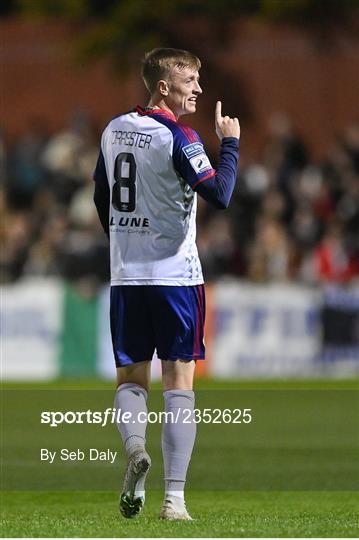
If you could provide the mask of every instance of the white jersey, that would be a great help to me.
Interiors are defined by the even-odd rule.
[[[178,124],[174,116],[160,109],[143,109],[139,107],[132,111],[114,118],[104,130],[101,143],[101,151],[95,173],[95,182],[108,182],[110,193],[109,222],[111,262],[111,285],[163,285],[186,286],[203,284],[203,276],[196,245],[196,218],[197,196],[194,192],[196,185],[215,175],[198,134],[190,128]]]

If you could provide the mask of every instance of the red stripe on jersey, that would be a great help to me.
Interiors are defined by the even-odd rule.
[[[145,109],[138,105],[137,105],[135,109],[137,113],[143,116],[160,115],[166,117],[176,123],[178,127],[182,132],[190,144],[196,142],[201,142],[196,132],[192,128],[177,123],[177,119],[174,114],[166,110],[158,108],[156,109]]]
[[[196,288],[197,298],[197,312],[195,332],[194,348],[193,352],[193,356],[196,357],[200,356],[203,331],[204,315],[203,309],[204,303],[203,292],[204,294],[204,289],[203,285]]]
[[[142,116],[158,114],[166,117],[170,119],[175,122],[177,122],[177,120],[175,116],[170,112],[163,109],[158,108],[156,109],[143,109],[141,106],[137,105],[135,111]]]
[[[197,181],[192,187],[193,190],[200,184],[205,181],[209,179],[214,177],[216,173],[216,172],[214,169],[204,177]]]

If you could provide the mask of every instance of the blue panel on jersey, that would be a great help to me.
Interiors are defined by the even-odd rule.
[[[234,137],[226,137],[221,140],[220,163],[217,172],[213,169],[207,156],[202,142],[198,134],[191,128],[177,123],[176,118],[166,111],[147,110],[137,106],[136,111],[141,115],[148,115],[169,129],[173,136],[173,163],[175,169],[185,181],[205,199],[217,208],[227,208],[232,195],[236,179],[239,154],[239,140]]]
[[[154,119],[168,128],[172,132],[173,140],[173,158],[174,168],[183,179],[194,189],[197,184],[215,175],[215,171],[211,165],[208,157],[205,152],[203,144],[198,134],[191,128],[179,124],[166,115],[157,113],[151,112],[150,116]]]

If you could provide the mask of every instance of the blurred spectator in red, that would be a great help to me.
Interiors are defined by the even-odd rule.
[[[337,221],[333,221],[330,225],[321,242],[314,251],[314,269],[315,275],[319,281],[338,283],[347,283],[358,276],[359,270],[358,260],[346,250],[342,225]]]

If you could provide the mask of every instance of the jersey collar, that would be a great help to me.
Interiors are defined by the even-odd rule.
[[[135,111],[142,116],[149,115],[154,115],[154,114],[163,116],[177,123],[177,119],[174,114],[166,110],[158,108],[144,108],[139,105],[137,105]]]

